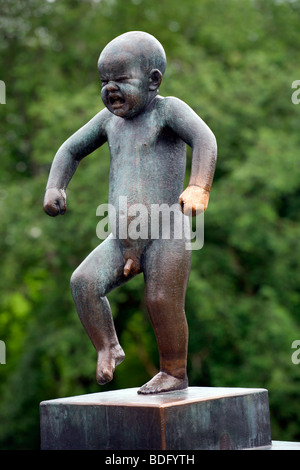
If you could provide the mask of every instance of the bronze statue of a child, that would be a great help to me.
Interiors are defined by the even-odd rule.
[[[100,54],[98,65],[102,86],[101,97],[106,107],[73,135],[60,147],[53,161],[45,194],[44,209],[51,217],[66,211],[66,199],[65,190],[81,159],[108,141],[111,157],[109,181],[109,203],[114,206],[119,217],[126,217],[119,207],[120,197],[126,197],[128,206],[139,203],[149,207],[153,204],[177,204],[178,211],[194,215],[198,204],[206,211],[215,168],[217,150],[215,137],[209,128],[187,105],[177,98],[159,96],[158,92],[166,66],[166,57],[162,45],[149,33],[133,31],[121,35],[110,42]],[[176,236],[172,230],[169,238],[125,239],[111,234],[86,258],[73,274],[71,280],[71,290],[80,319],[98,354],[96,377],[100,385],[112,380],[115,367],[123,361],[125,355],[119,343],[115,330],[110,306],[106,296],[110,291],[140,273],[144,274],[146,304],[157,340],[160,358],[160,372],[139,389],[138,393],[151,394],[188,388],[187,362],[188,330],[184,307],[186,290],[190,269],[191,251],[186,249],[185,240]],[[192,147],[192,163],[190,180],[187,188],[183,191],[186,162],[186,144]]]

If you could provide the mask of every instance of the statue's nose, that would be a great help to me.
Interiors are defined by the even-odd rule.
[[[106,89],[109,92],[111,92],[119,89],[118,85],[113,81],[111,81],[107,84]]]

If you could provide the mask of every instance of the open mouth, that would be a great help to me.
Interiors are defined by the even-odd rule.
[[[113,94],[109,95],[109,102],[111,106],[115,109],[121,107],[125,102],[125,100],[123,98],[116,94]]]

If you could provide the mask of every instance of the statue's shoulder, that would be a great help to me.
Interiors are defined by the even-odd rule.
[[[173,96],[169,96],[165,97],[158,96],[159,100],[158,102],[158,106],[166,112],[172,112],[173,110],[177,110],[182,108],[187,107],[186,103],[182,101],[182,100],[178,98]]]
[[[164,122],[168,124],[181,117],[183,113],[186,113],[187,109],[189,109],[188,105],[180,99],[176,97],[172,96],[168,96],[166,97],[157,97],[160,98],[156,106],[160,113],[164,118]]]
[[[175,97],[171,96],[164,97],[159,95],[155,98],[154,107],[155,111],[162,117],[168,118],[173,113],[176,108],[180,107],[181,100],[180,100]]]

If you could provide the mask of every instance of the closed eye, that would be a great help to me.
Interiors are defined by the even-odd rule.
[[[110,81],[115,82],[121,82],[131,79],[129,78],[131,77],[123,75],[125,76],[121,76],[114,79],[108,80],[101,80],[102,86],[102,88],[106,86]]]

